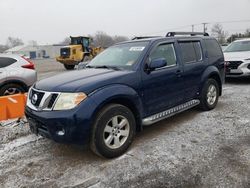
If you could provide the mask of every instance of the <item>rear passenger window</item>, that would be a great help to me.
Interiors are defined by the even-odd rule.
[[[190,41],[186,42],[179,42],[181,49],[182,55],[182,59],[184,63],[190,63],[200,61],[202,60],[202,52],[200,42],[196,41]]]
[[[167,67],[170,66],[175,66],[176,64],[176,57],[175,53],[174,46],[171,42],[171,44],[167,43],[169,44],[161,44],[156,47],[151,53],[149,57],[151,61],[155,59],[163,58],[165,59],[167,63]]]
[[[3,68],[8,66],[16,62],[18,60],[16,60],[12,58],[4,57],[0,57],[0,68]]]
[[[222,56],[222,53],[221,48],[216,40],[212,39],[203,40],[205,41],[206,49],[207,47],[208,57],[215,57]]]

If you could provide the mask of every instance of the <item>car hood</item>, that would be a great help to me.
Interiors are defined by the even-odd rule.
[[[248,59],[250,58],[250,51],[245,51],[247,52],[224,52],[225,61],[238,61]]]
[[[97,89],[101,87],[103,87],[110,84],[128,84],[129,80],[130,77],[131,80],[131,76],[136,76],[137,74],[133,71],[117,71],[109,69],[97,69],[87,68],[89,69],[78,70],[72,71],[65,73],[60,74],[49,78],[47,78],[37,82],[34,86],[37,89],[45,91],[58,92],[84,92],[88,94]]]

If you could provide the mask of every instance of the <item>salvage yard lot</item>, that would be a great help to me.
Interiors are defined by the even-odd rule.
[[[223,87],[223,95],[219,100],[218,106],[214,110],[207,112],[203,112],[195,108],[148,127],[138,134],[128,152],[122,156],[111,160],[104,159],[96,156],[87,147],[58,144],[52,141],[30,134],[27,124],[23,127],[0,127],[0,177],[1,187],[100,187],[217,187],[250,187],[250,101],[250,79],[230,79]],[[65,71],[63,65],[51,60],[38,60],[35,62],[39,80]]]

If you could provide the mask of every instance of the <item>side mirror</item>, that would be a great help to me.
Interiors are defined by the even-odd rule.
[[[154,70],[158,68],[161,68],[167,65],[167,60],[166,62],[165,58],[157,58],[159,59],[155,59],[151,61],[148,67],[150,70]]]

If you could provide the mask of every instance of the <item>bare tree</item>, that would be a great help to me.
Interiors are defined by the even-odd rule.
[[[217,39],[220,44],[222,44],[226,42],[226,38],[228,35],[228,33],[227,32],[223,30],[223,26],[220,24],[215,24],[214,26],[213,24],[212,30],[211,28],[212,34],[216,39]]]
[[[99,31],[97,32],[96,33],[93,38],[93,45],[95,46],[108,47],[114,44],[114,42],[111,36],[107,35],[105,32]]]
[[[22,40],[18,38],[12,37],[8,37],[6,44],[8,47],[9,48],[15,47],[16,46],[23,45],[24,44]]]
[[[71,40],[70,37],[66,37],[63,41],[59,42],[59,44],[66,45],[70,44]]]
[[[0,45],[0,53],[2,53],[8,49],[9,48],[5,45]]]
[[[120,42],[127,41],[130,39],[128,37],[124,36],[114,36],[113,39],[114,43],[119,43]]]

